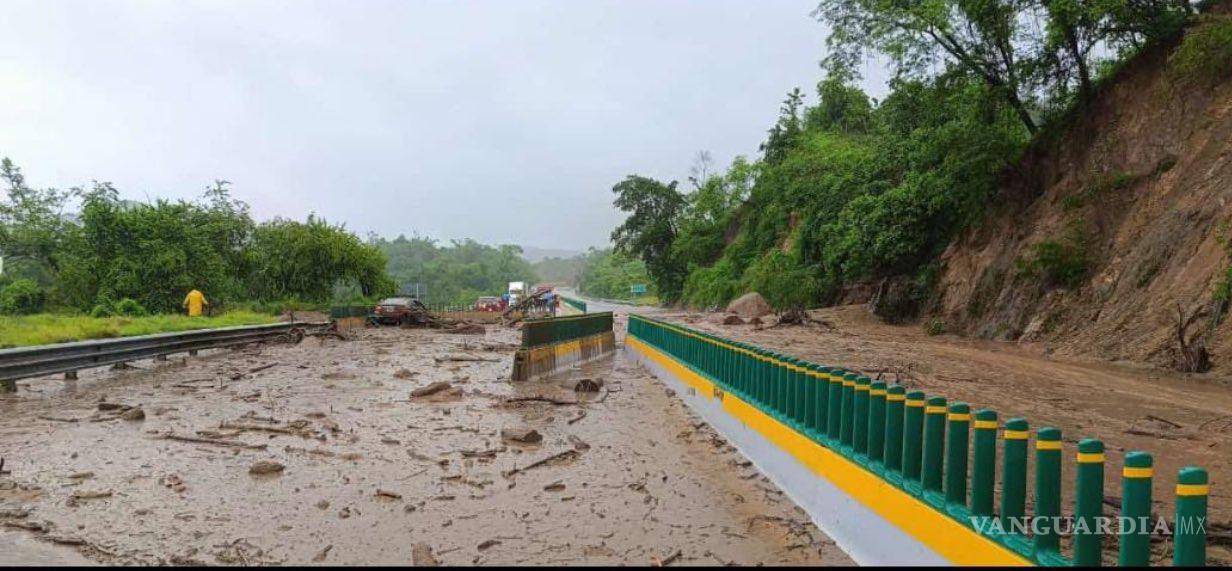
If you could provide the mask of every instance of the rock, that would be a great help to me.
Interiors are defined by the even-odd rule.
[[[503,439],[526,443],[539,443],[543,439],[542,435],[533,429],[527,428],[506,428],[501,430],[501,435]]]
[[[139,407],[134,407],[120,414],[120,418],[126,421],[145,421],[146,415],[143,409]]]
[[[263,460],[255,463],[249,468],[249,473],[253,475],[264,475],[281,473],[285,470],[285,466],[278,462],[267,460]]]
[[[750,292],[730,302],[727,308],[727,312],[736,314],[743,318],[761,317],[772,313],[772,309],[767,301],[758,292]]]
[[[747,323],[748,324],[756,326],[759,326],[763,324],[763,321],[758,317],[753,317],[748,320]]]
[[[480,543],[477,547],[478,551],[484,551],[492,547],[501,543],[501,541],[494,539],[489,539]]]
[[[443,391],[452,387],[451,383],[443,381],[439,381],[417,389],[414,389],[411,393],[412,398],[427,396]]]
[[[420,373],[404,368],[399,368],[393,375],[394,377],[399,379],[408,380],[419,374]]]
[[[315,507],[322,510],[328,509],[330,505],[329,501],[323,499],[316,503]]]
[[[440,566],[439,561],[433,556],[432,549],[427,543],[420,542],[413,545],[412,550],[412,564],[416,566]]]
[[[103,402],[99,402],[96,408],[100,411],[114,411],[123,410],[129,408],[128,406],[117,403]]]
[[[589,378],[585,378],[577,381],[573,389],[576,392],[598,392],[602,385],[602,381],[598,381]]]
[[[731,314],[727,314],[720,320],[720,324],[725,325],[737,325],[744,324],[744,321],[737,315]]]

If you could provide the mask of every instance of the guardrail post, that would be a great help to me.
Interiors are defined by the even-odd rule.
[[[819,437],[825,437],[828,428],[829,390],[829,368],[816,365],[810,365],[813,372],[811,378],[814,394],[814,407],[813,426],[814,434]]]
[[[1079,566],[1100,566],[1101,560],[1103,535],[1099,528],[1099,520],[1102,515],[1104,484],[1104,447],[1101,441],[1088,438],[1078,442],[1078,451],[1076,456],[1075,523],[1073,537],[1074,552],[1073,563]]]
[[[867,454],[871,460],[878,462],[883,461],[885,431],[886,425],[886,402],[887,392],[886,383],[877,380],[870,385],[869,396],[869,411],[867,435]]]
[[[1061,454],[1062,446],[1060,429],[1046,426],[1037,432],[1036,449],[1035,515],[1036,520],[1045,520],[1042,526],[1033,525],[1034,546],[1037,556],[1043,553],[1056,553],[1059,549],[1059,535],[1056,524],[1060,516]]]
[[[1185,467],[1179,471],[1176,492],[1176,504],[1173,533],[1174,543],[1173,566],[1206,566],[1206,529],[1209,491],[1208,476],[1206,470],[1196,467]]]
[[[869,398],[871,379],[861,376],[856,381],[854,400],[854,412],[852,434],[853,450],[858,454],[867,454],[868,437]]]
[[[769,362],[769,353],[763,349],[757,348],[753,348],[755,355],[756,363],[755,367],[757,371],[756,380],[756,388],[755,395],[756,401],[766,409],[771,409],[770,390],[772,383],[772,369]]]
[[[886,468],[895,471],[902,471],[903,423],[904,403],[906,399],[904,387],[896,384],[887,388],[886,401],[886,421],[885,425],[883,461]]]
[[[903,451],[902,468],[904,479],[921,481],[921,474],[925,395],[920,391],[912,391],[907,393],[905,401]]]
[[[787,414],[788,410],[789,392],[791,383],[790,372],[785,363],[786,356],[778,353],[772,353],[774,360],[772,364],[776,372],[775,376],[776,382],[776,400],[777,404],[775,408],[778,412],[781,418],[791,419]]]
[[[973,516],[986,518],[993,516],[996,461],[996,440],[998,424],[996,412],[988,409],[981,409],[974,414],[972,443],[973,448],[970,503],[970,510]]]
[[[947,400],[943,397],[935,396],[928,399],[925,409],[923,455],[922,464],[922,483],[924,490],[938,492],[942,491],[942,483],[944,452],[944,446]]]
[[[854,412],[854,398],[857,375],[849,373],[844,376],[842,388],[841,434],[840,437],[841,444],[848,446],[852,445],[853,424]]]
[[[1122,478],[1122,495],[1120,541],[1118,561],[1120,566],[1144,566],[1150,563],[1150,532],[1152,528],[1150,520],[1152,501],[1153,459],[1149,453],[1138,451],[1132,451],[1125,454]]]
[[[785,377],[787,381],[785,388],[786,399],[785,406],[786,415],[791,425],[797,427],[801,426],[802,414],[802,407],[805,403],[801,396],[801,390],[803,386],[801,380],[802,376],[799,371],[800,361],[793,357],[784,357],[783,368],[786,373]]]
[[[1000,513],[1004,529],[1011,530],[1017,524],[1025,524],[1025,511],[1027,468],[1027,451],[1029,435],[1029,424],[1025,419],[1015,418],[1007,421],[1003,430],[1004,456],[1002,479],[1002,492]]]
[[[965,403],[957,402],[950,405],[947,417],[948,423],[946,443],[945,476],[944,488],[947,503],[959,506],[965,506],[967,501],[968,456],[969,435],[971,416],[969,406]]]
[[[829,374],[827,404],[827,437],[834,442],[839,442],[841,435],[841,426],[843,387],[845,372],[840,368],[833,368]]]

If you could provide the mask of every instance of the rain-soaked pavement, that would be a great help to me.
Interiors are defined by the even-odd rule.
[[[76,383],[50,378],[22,383],[19,393],[0,397],[0,451],[7,474],[0,475],[0,564],[432,564],[845,564],[851,561],[787,498],[638,365],[617,354],[542,381],[514,385],[507,381],[518,331],[490,325],[483,336],[392,328],[356,330],[348,341],[312,337],[297,345],[276,344],[205,352],[196,357],[136,363],[140,370],[84,370]],[[503,438],[502,429],[527,429],[541,433],[541,442],[525,443]],[[444,380],[452,388],[427,396],[411,397],[412,391]],[[574,392],[580,378],[602,384],[597,392]]]

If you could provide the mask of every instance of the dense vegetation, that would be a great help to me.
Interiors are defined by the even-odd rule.
[[[655,295],[645,265],[641,260],[617,253],[610,249],[599,249],[591,248],[582,258],[583,264],[579,273],[577,283],[578,290],[585,295],[604,299],[631,300],[648,295]],[[644,294],[634,294],[631,287],[637,284],[646,285],[649,290]]]
[[[833,302],[848,283],[891,277],[907,280],[920,297],[930,289],[938,256],[955,234],[979,216],[1003,175],[1033,140],[1039,145],[1091,100],[1126,58],[1153,44],[1174,37],[1195,12],[1184,0],[1013,0],[889,2],[884,0],[824,0],[813,14],[830,26],[824,80],[817,85],[817,103],[809,106],[799,88],[789,93],[756,161],[738,157],[725,172],[712,173],[709,155],[699,153],[686,188],[633,174],[614,186],[615,204],[629,216],[611,235],[618,251],[642,259],[663,300],[702,306],[722,304],[747,290],[759,291],[777,308],[795,307]],[[885,100],[875,101],[853,85],[860,62],[873,53],[886,59],[895,73]],[[1050,278],[1064,283],[1083,279],[1080,256],[1066,248],[1043,247],[1026,269],[1043,269],[1056,257],[1067,267]],[[1213,32],[1202,39],[1210,52],[1227,51]]]
[[[219,181],[197,201],[157,201],[148,204],[121,200],[116,189],[106,182],[67,191],[29,188],[19,168],[4,158],[0,175],[7,187],[6,199],[0,202],[0,250],[7,266],[0,280],[0,309],[7,313],[32,313],[50,308],[76,310],[98,316],[172,312],[179,310],[187,290],[201,289],[215,307],[241,302],[301,301],[324,302],[329,300],[337,283],[350,283],[364,296],[374,296],[393,290],[380,252],[343,228],[312,216],[303,222],[279,219],[256,224],[246,204],[231,197],[226,182]]]
[[[531,285],[539,279],[530,263],[523,258],[521,247],[514,245],[488,246],[471,240],[455,241],[447,246],[438,246],[434,240],[417,236],[410,237],[400,236],[392,240],[374,238],[371,243],[387,258],[387,271],[402,289],[419,282],[426,289],[425,302],[464,305],[474,303],[477,297],[499,295],[506,291],[510,281],[524,281]]]

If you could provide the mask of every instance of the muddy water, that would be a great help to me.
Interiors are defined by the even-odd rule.
[[[141,370],[83,372],[77,383],[44,378],[23,384],[18,394],[0,399],[0,453],[10,474],[0,477],[0,564],[79,562],[209,564],[407,564],[427,549],[444,564],[825,564],[850,562],[788,499],[644,371],[618,354],[549,379],[515,386],[507,382],[516,331],[491,327],[483,337],[397,329],[359,330],[351,341],[311,338],[300,344],[217,351],[182,360],[137,363]],[[539,443],[508,442],[500,434],[505,428],[533,428],[543,436]],[[446,380],[461,392],[411,398],[411,390]],[[122,420],[101,401],[141,407],[145,420]],[[281,463],[283,471],[252,476],[250,467],[260,460]],[[576,394],[572,387],[583,377],[603,383],[598,393]]]

